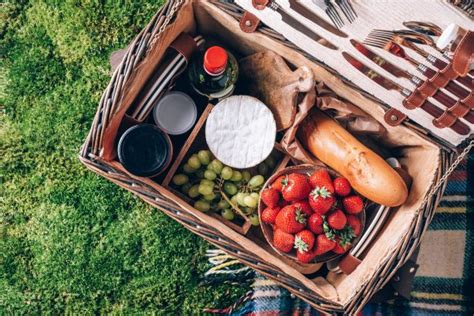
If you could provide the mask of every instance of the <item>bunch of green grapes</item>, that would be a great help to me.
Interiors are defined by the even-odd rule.
[[[194,207],[202,212],[215,211],[220,211],[222,216],[228,220],[233,220],[236,215],[236,207],[249,217],[251,223],[256,226],[260,224],[256,211],[259,199],[259,193],[265,181],[264,175],[260,174],[256,174],[252,175],[249,171],[241,171],[233,169],[214,158],[210,151],[206,150],[202,150],[197,153],[193,154],[181,168],[182,173],[177,174],[173,177],[172,181],[175,186],[179,187],[181,191],[195,201]],[[266,161],[264,173],[268,174],[268,163]],[[271,158],[274,168],[274,158],[270,156],[267,160]],[[260,164],[256,170],[261,169]]]

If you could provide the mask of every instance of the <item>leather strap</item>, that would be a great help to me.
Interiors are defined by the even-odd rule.
[[[471,63],[474,62],[473,58],[474,52],[474,31],[467,31],[466,33],[459,43],[454,53],[452,63],[453,70],[460,76],[465,76],[469,72]]]
[[[264,10],[267,6],[270,1],[268,0],[252,0],[252,6],[258,10]]]
[[[116,145],[118,137],[125,127],[122,126],[130,127],[138,123],[140,123],[125,114],[133,103],[132,101],[128,106],[123,106],[115,113],[105,131],[103,139],[103,146],[101,154],[102,159],[106,161],[113,161],[116,157]],[[196,43],[192,37],[185,33],[182,33],[169,45],[174,49],[180,54],[182,54],[188,61],[189,55],[190,57],[193,51],[189,48],[195,49],[196,47]],[[176,41],[178,45],[174,45]],[[135,124],[131,124],[134,120]],[[188,48],[185,48],[187,44]]]
[[[197,45],[194,39],[189,34],[185,33],[181,33],[171,44],[170,47],[174,49],[183,56],[184,56],[187,61],[190,60],[191,57],[193,53],[197,48]]]
[[[463,122],[459,120],[448,111],[444,111],[439,108],[427,100],[421,107],[424,111],[428,113],[436,119],[432,121],[436,127],[441,128],[448,127],[457,133],[461,135],[468,135],[471,131],[470,127]]]
[[[443,128],[450,127],[456,123],[457,119],[457,117],[452,114],[448,108],[442,115],[437,118],[433,119],[433,124],[438,128]]]
[[[439,88],[443,88],[448,84],[450,80],[456,79],[459,75],[453,70],[452,65],[453,64],[449,64],[448,66],[443,69],[438,71],[430,80],[435,86]]]
[[[474,113],[470,113],[471,107],[467,105],[461,100],[456,100],[452,98],[446,94],[439,90],[433,97],[439,102],[447,107],[449,112],[453,115],[457,117],[464,117],[469,123],[474,123]]]
[[[348,252],[341,260],[338,265],[342,272],[348,275],[352,273],[358,266],[362,261],[349,253]]]
[[[387,124],[391,126],[399,126],[407,117],[405,114],[394,108],[392,108],[387,111],[386,111],[384,115],[384,119]]]
[[[411,95],[404,99],[403,104],[407,109],[413,110],[413,109],[421,107],[424,103],[426,101],[427,97],[422,94],[417,90],[414,90]]]
[[[449,112],[454,116],[459,118],[467,116],[466,118],[470,123],[474,123],[474,115],[470,114],[468,115],[470,111],[470,107],[462,102],[464,101],[457,101],[449,96],[439,89],[433,84],[428,80],[427,80],[416,89],[412,96],[407,99],[406,106],[412,107],[421,106],[420,102],[422,101],[421,95],[426,99],[428,97],[433,97],[439,102],[447,107]]]
[[[417,90],[424,95],[428,97],[430,97],[434,95],[438,89],[430,80],[425,80],[422,84],[417,87]]]
[[[255,32],[258,27],[260,23],[260,20],[254,15],[247,11],[245,11],[241,19],[239,24],[242,31],[246,33],[251,33]]]
[[[470,107],[465,104],[461,101],[457,101],[455,105],[450,108],[449,108],[448,112],[449,111],[455,116],[459,118],[461,117],[465,117],[470,111]]]
[[[463,103],[467,105],[470,109],[474,109],[474,92],[471,92],[466,98],[462,100]]]
[[[469,91],[464,87],[460,85],[455,81],[449,81],[444,88],[445,88],[452,93],[458,97],[462,98],[466,97],[469,93]],[[437,73],[437,72],[430,68],[426,67],[427,68],[423,70],[423,74],[429,79],[433,78]],[[432,82],[431,79],[430,82]]]

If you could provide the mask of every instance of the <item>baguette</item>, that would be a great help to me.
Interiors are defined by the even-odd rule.
[[[374,202],[383,205],[393,207],[401,205],[406,201],[408,194],[407,186],[399,174],[382,158],[360,142],[334,120],[319,110],[314,108],[300,125],[298,131],[298,138],[308,151],[314,155],[319,160],[339,173],[348,180],[353,188],[359,193]]]

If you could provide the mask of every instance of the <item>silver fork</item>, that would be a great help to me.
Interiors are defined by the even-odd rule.
[[[326,14],[327,14],[333,23],[335,25],[339,28],[341,28],[344,24],[344,22],[338,12],[336,8],[331,2],[330,0],[312,0],[312,2],[323,10],[324,10]]]
[[[336,3],[342,11],[346,17],[349,21],[351,23],[356,19],[357,15],[353,7],[350,2],[350,0],[335,0]]]

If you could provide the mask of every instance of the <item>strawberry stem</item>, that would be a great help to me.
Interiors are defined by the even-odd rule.
[[[311,196],[316,197],[320,196],[321,197],[324,199],[330,197],[331,197],[331,192],[328,191],[325,186],[320,187],[316,186],[314,190],[311,191]]]
[[[294,248],[302,252],[304,252],[308,251],[308,244],[305,243],[301,237],[297,236],[295,238]]]
[[[306,214],[304,212],[303,213],[301,208],[297,208],[296,213],[296,218],[295,216],[296,221],[302,224],[305,224],[306,222]]]

